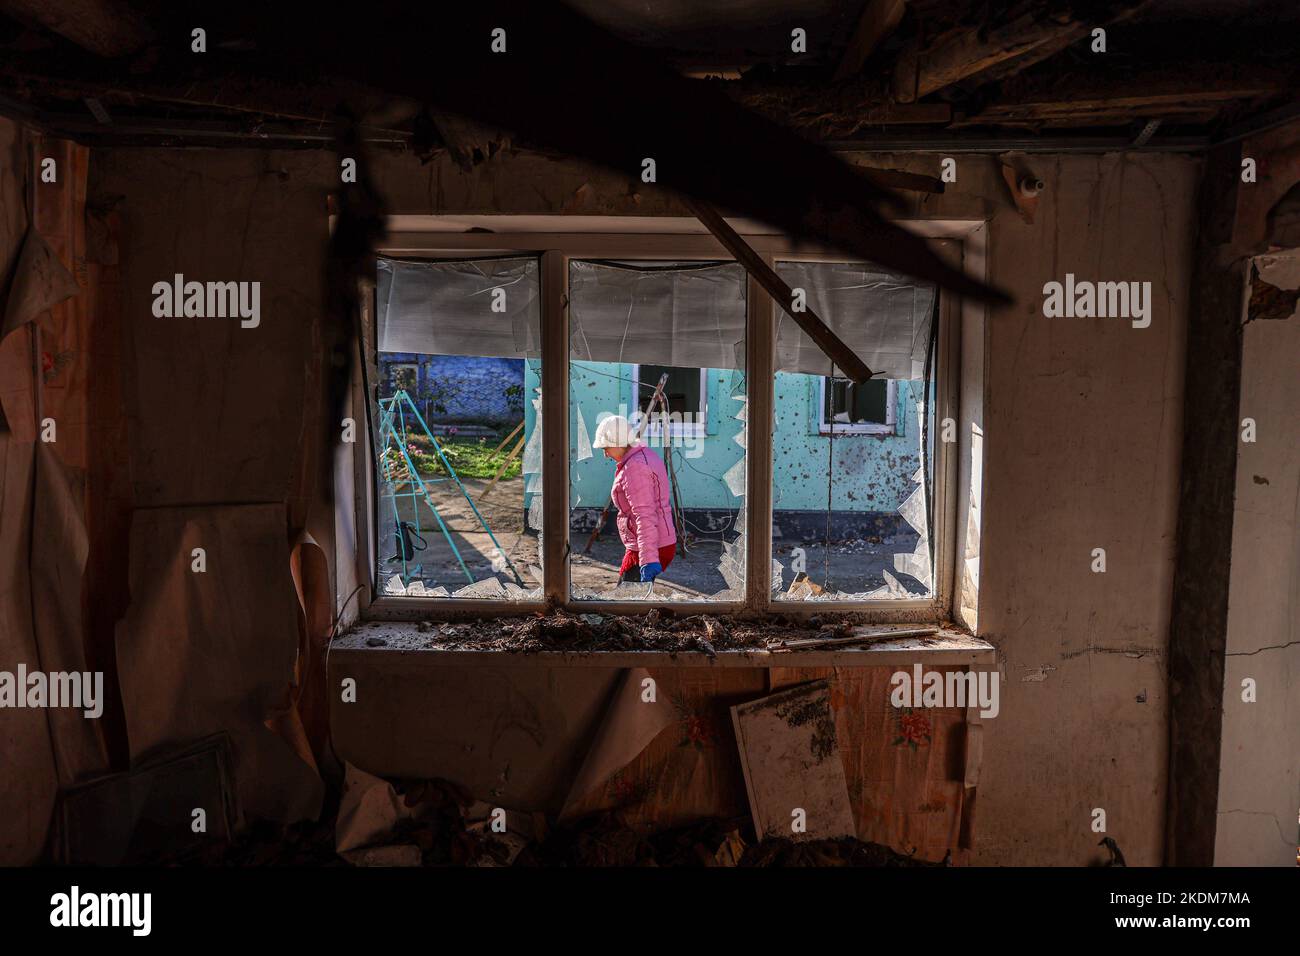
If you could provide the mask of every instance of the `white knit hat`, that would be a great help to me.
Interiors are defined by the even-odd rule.
[[[592,443],[593,448],[620,447],[627,447],[637,444],[634,431],[627,418],[619,415],[611,415],[598,422],[594,439]]]

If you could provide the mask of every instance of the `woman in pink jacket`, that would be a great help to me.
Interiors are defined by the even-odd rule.
[[[616,462],[616,471],[612,489],[612,499],[618,511],[617,526],[626,551],[620,569],[622,580],[652,582],[669,565],[675,554],[676,533],[672,513],[669,482],[664,462],[658,454],[640,442],[624,416],[610,416],[599,423],[592,446],[603,449],[606,457]]]

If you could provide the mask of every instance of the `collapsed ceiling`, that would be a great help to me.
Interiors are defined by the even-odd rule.
[[[1197,148],[1295,115],[1297,67],[1285,39],[1300,23],[1300,7],[1282,0],[1103,0],[1097,3],[1028,0],[1004,5],[970,0],[870,0],[847,4],[823,0],[732,0],[703,7],[685,0],[576,0],[570,6],[603,30],[662,56],[673,68],[810,138],[841,149],[896,148]],[[240,69],[283,23],[302,23],[288,14],[268,25],[256,6],[232,4],[197,17],[158,0],[0,0],[0,112],[91,144],[329,146],[341,91],[362,120],[367,141],[428,156],[445,149],[466,165],[488,160],[510,137],[457,116],[443,104],[385,95],[345,68],[330,78],[313,73],[267,78]],[[439,16],[381,0],[366,6],[364,19],[388,28],[397,21],[426,36],[424,56],[434,61],[447,59],[448,33],[438,29]],[[212,39],[208,58],[184,62],[159,50],[188,47],[191,29],[206,25]],[[361,25],[344,32],[362,66],[371,58]],[[310,23],[294,29],[305,49],[314,44]],[[1105,29],[1105,53],[1094,50],[1097,28]],[[1236,48],[1253,50],[1248,62],[1230,55]]]
[[[1236,0],[1106,0],[1093,4],[1040,0],[998,5],[976,0],[867,0],[853,5],[821,0],[730,0],[704,8],[684,0],[576,0],[570,7],[620,38],[660,53],[674,68],[812,139],[841,148],[1054,148],[1199,148],[1296,113],[1296,65],[1286,48],[1286,35],[1300,23],[1300,7],[1282,0],[1246,4]],[[508,141],[507,135],[455,117],[443,105],[382,95],[343,71],[326,83],[290,77],[271,83],[238,70],[239,57],[180,60],[160,54],[159,45],[187,46],[191,28],[208,22],[213,53],[250,53],[293,18],[270,25],[241,4],[196,18],[157,0],[0,0],[0,112],[87,143],[192,146],[259,143],[280,148],[329,146],[341,89],[363,122],[365,140],[427,156],[445,149],[466,165],[484,161]],[[364,9],[367,20],[424,27],[404,5],[379,2]],[[426,56],[446,57],[446,40],[430,34]],[[356,32],[355,61],[390,53],[364,49]],[[1095,51],[1098,28],[1105,30],[1105,52]],[[1252,49],[1251,60],[1231,56],[1232,49]],[[313,41],[304,25],[304,48]]]

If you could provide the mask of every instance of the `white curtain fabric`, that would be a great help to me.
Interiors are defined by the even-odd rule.
[[[378,347],[380,352],[413,352],[426,354],[530,358],[540,358],[540,293],[538,260],[533,257],[419,262],[379,258],[376,284]]]
[[[917,380],[923,378],[927,347],[930,338],[935,292],[934,286],[890,272],[874,264],[841,262],[777,262],[777,274],[793,289],[804,289],[808,307],[826,323],[872,371],[877,378]],[[777,370],[827,376],[832,374],[830,361],[782,308],[777,310]]]
[[[739,264],[648,263],[626,264],[574,260],[569,275],[571,354],[575,360],[669,365],[683,367],[740,369],[744,367],[746,273]],[[377,288],[379,351],[526,358],[540,358],[540,296],[538,259],[531,257],[427,262],[379,259]],[[869,264],[838,262],[777,262],[777,272],[792,288],[803,289],[809,306],[880,378],[922,379],[935,299],[935,288]],[[831,362],[784,310],[777,308],[777,369],[819,375],[832,375]]]
[[[574,260],[569,271],[571,350],[574,360],[670,365],[682,367],[740,369],[744,367],[746,273],[739,264],[642,264],[636,267]]]

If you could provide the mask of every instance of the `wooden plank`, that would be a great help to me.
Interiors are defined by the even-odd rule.
[[[152,36],[146,19],[128,4],[119,0],[0,0],[0,11],[20,21],[38,23],[90,52],[105,57],[119,57],[135,52],[147,44]]]
[[[902,18],[906,8],[906,0],[867,0],[850,41],[838,65],[833,78],[835,82],[840,82],[859,73],[865,62],[881,43],[894,32]]]
[[[792,310],[793,291],[762,258],[732,228],[719,213],[706,203],[688,197],[684,200],[697,217],[746,270],[791,317],[845,375],[857,384],[867,381],[873,374],[861,359],[810,309],[800,312]]]
[[[768,117],[781,125],[821,139],[845,139],[862,130],[883,126],[916,125],[944,125],[951,121],[954,112],[950,103],[900,103],[892,101],[885,84],[873,78],[857,77],[836,86],[814,85],[804,82],[769,81],[753,79],[724,84],[723,89],[732,100]]]
[[[747,482],[744,506],[748,509],[746,529],[746,603],[752,609],[765,609],[771,598],[772,547],[771,540],[772,512],[772,441],[747,441],[745,453],[747,460]],[[745,426],[747,435],[758,429],[772,429],[774,420],[775,340],[775,315],[773,302],[756,278],[750,274],[747,286],[748,330],[746,344],[746,369],[747,397]]]
[[[569,398],[567,390],[569,350],[569,320],[566,303],[568,259],[563,253],[549,251],[542,254],[542,389],[543,524],[546,532],[542,537],[544,592],[548,605],[561,606],[568,600],[570,587],[569,545]]]
[[[976,27],[964,27],[944,34],[925,50],[918,38],[911,41],[899,56],[894,73],[893,94],[898,102],[909,103],[1006,62],[1021,57],[1041,45],[1057,39],[1078,29],[1078,22],[1043,22],[1036,13],[1028,13],[1008,23],[987,31]]]
[[[1106,7],[1086,18],[1046,16],[1040,8],[1032,7],[1002,24],[965,26],[948,31],[924,47],[921,37],[916,37],[905,46],[896,63],[893,84],[894,99],[902,103],[911,102],[965,80],[1017,61],[1024,67],[1041,60],[1031,55],[1044,45],[1052,55],[1070,43],[1087,35],[1092,28],[1113,23],[1131,16],[1143,3],[1127,0]]]
[[[1163,94],[1147,93],[1134,94],[1131,87],[1111,97],[1083,99],[1057,99],[1029,102],[991,104],[978,114],[962,119],[953,126],[966,126],[992,122],[1020,120],[1045,120],[1071,118],[1089,119],[1101,115],[1128,113],[1150,116],[1172,115],[1181,113],[1200,114],[1233,100],[1250,99],[1271,95],[1271,91],[1261,88],[1234,88],[1218,90],[1202,90]]]
[[[493,451],[493,455],[499,454],[505,447],[519,432],[524,426],[526,422],[521,421],[499,444]]]
[[[820,680],[782,691],[753,702],[732,706],[731,712],[756,833],[759,838],[828,839],[856,835],[844,768],[839,752],[828,680]],[[800,813],[805,828],[791,826]]]
[[[927,637],[938,633],[938,627],[920,628],[889,629],[875,630],[856,627],[854,635],[839,637],[821,637],[788,641],[772,648],[773,652],[782,652],[830,647],[848,647],[901,639],[909,637]]]
[[[1170,744],[1168,774],[1165,861],[1166,866],[1213,866],[1217,823],[1225,659],[1243,350],[1242,323],[1248,259],[1223,255],[1234,234],[1241,165],[1240,142],[1214,148],[1209,152],[1201,186],[1195,258],[1190,295],[1184,382],[1188,382],[1183,401],[1183,444],[1169,646]]]
[[[858,167],[863,174],[879,185],[891,188],[936,194],[944,193],[945,188],[943,181],[936,177],[899,170]]]
[[[498,469],[488,484],[477,497],[477,501],[481,503],[491,492],[505,471],[524,448],[526,443],[526,437],[521,436],[507,457]]]

